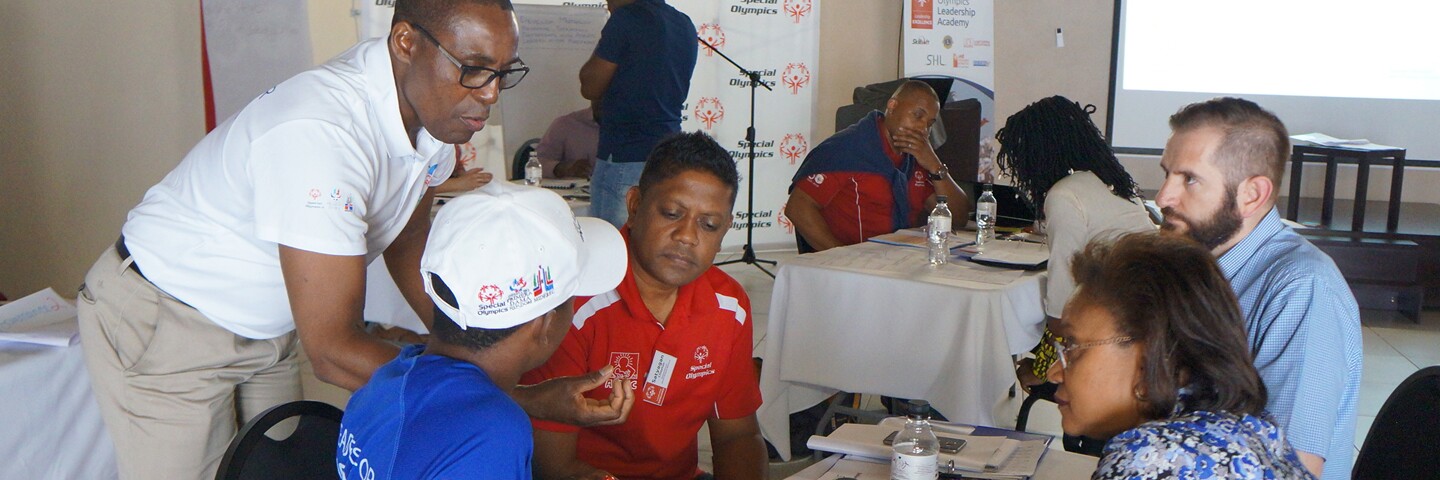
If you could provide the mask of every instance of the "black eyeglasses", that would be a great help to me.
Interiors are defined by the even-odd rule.
[[[465,65],[447,51],[445,47],[429,32],[418,24],[411,23],[416,29],[437,46],[440,53],[460,70],[460,85],[466,88],[473,89],[483,88],[499,78],[501,90],[512,88],[519,84],[528,73],[530,69],[520,61],[520,67],[501,70],[478,66]]]

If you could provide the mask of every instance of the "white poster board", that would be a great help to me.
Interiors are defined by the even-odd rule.
[[[976,98],[981,102],[981,129],[980,136],[982,144],[994,136],[995,109],[994,102],[994,0],[907,0],[902,18],[903,75],[907,77],[926,76],[941,76],[955,79],[948,101]],[[992,164],[983,148],[980,160],[980,175],[984,177]]]
[[[236,0],[206,0],[201,3],[203,9],[204,31],[217,123],[223,122],[269,88],[311,67],[313,62],[306,2],[302,0],[278,0],[263,2]]]
[[[580,94],[579,70],[591,55],[608,16],[604,8],[572,6],[515,4],[515,10],[520,26],[519,56],[531,70],[522,83],[513,89],[502,92],[499,106],[505,121],[504,143],[506,155],[512,155],[527,140],[540,137],[556,117],[591,106]]]

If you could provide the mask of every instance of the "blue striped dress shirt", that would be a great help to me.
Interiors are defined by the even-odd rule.
[[[1256,367],[1268,390],[1268,409],[1295,449],[1326,458],[1322,479],[1350,479],[1358,393],[1361,377],[1363,352],[1358,307],[1347,284],[1332,259],[1280,221],[1279,213],[1273,207],[1252,232],[1218,259],[1219,266],[1230,281],[1246,321],[1246,328]]]

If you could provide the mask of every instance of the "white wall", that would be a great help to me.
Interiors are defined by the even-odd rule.
[[[201,82],[198,1],[140,0],[112,4],[77,0],[13,0],[6,3],[0,22],[0,63],[7,67],[0,80],[0,146],[0,267],[0,291],[13,298],[49,286],[71,296],[89,266],[106,246],[114,242],[126,214],[149,186],[159,181],[204,133]]]
[[[814,126],[817,137],[812,146],[835,131],[835,112],[839,107],[851,104],[853,88],[896,79],[900,71],[900,38],[903,3],[899,1],[851,0],[825,0],[821,10],[820,53],[819,66],[816,76],[818,90]]]

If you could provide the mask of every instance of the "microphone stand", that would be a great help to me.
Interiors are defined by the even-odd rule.
[[[747,177],[747,209],[746,242],[743,246],[742,258],[715,263],[719,266],[738,263],[743,263],[755,266],[773,279],[776,275],[759,264],[777,265],[776,261],[757,258],[753,247],[754,213],[754,187],[756,130],[755,125],[755,108],[756,88],[761,87],[773,91],[770,86],[761,82],[759,74],[746,69],[709,43],[703,38],[697,37],[700,43],[719,55],[725,60],[736,68],[750,80],[750,112],[749,123],[746,133],[749,163]]]

